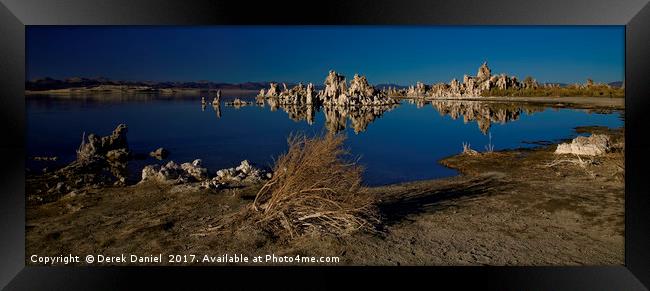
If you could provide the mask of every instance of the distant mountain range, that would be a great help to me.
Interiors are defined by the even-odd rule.
[[[268,88],[270,82],[258,82],[232,83],[220,83],[207,81],[185,82],[161,82],[139,81],[124,81],[110,80],[102,77],[94,78],[89,78],[75,77],[62,80],[50,78],[43,78],[31,80],[26,82],[26,90],[31,90],[35,91],[73,88],[94,87],[104,85],[139,87],[149,87],[153,89],[185,88],[202,89],[231,89],[254,90],[259,90],[263,88]]]
[[[76,77],[60,80],[47,77],[31,80],[26,82],[26,90],[34,91],[51,90],[74,88],[87,88],[105,85],[139,87],[149,87],[153,89],[167,89],[176,88],[199,89],[229,89],[252,90],[269,89],[271,81],[257,82],[233,83],[214,82],[208,81],[182,82],[163,82],[141,81],[120,81],[112,80],[102,77],[90,78],[80,77]],[[398,89],[405,89],[409,87],[408,85],[400,85],[392,83],[381,83],[373,86],[380,89],[392,87]],[[320,90],[324,88],[324,84],[314,84],[315,90]],[[297,83],[286,82],[288,87],[294,87]],[[280,84],[283,82],[275,82]]]
[[[136,87],[148,87],[152,89],[169,89],[176,88],[199,89],[229,89],[252,90],[268,89],[271,81],[257,82],[231,83],[214,82],[210,81],[180,82],[164,82],[142,81],[122,81],[112,80],[102,77],[92,78],[76,77],[59,80],[47,77],[47,78],[34,79],[26,82],[25,90],[36,91],[75,88],[87,88],[105,85]],[[398,89],[408,88],[408,86],[388,83],[373,85],[379,89],[391,87]],[[621,81],[607,83],[613,87],[621,87],[623,82]],[[324,88],[322,84],[315,84],[315,89],[319,90]],[[548,83],[551,84],[557,84],[562,87],[569,84],[563,83]],[[296,83],[286,83],[288,87],[296,86]]]
[[[616,82],[612,82],[606,83],[609,85],[613,87],[618,88],[622,86],[623,82],[624,81],[614,81]],[[563,83],[546,83],[544,84],[553,85],[558,85],[561,87],[565,87],[571,84]]]
[[[611,82],[607,84],[610,85],[610,86],[619,88],[620,87],[623,85],[623,81],[617,81],[615,82]]]

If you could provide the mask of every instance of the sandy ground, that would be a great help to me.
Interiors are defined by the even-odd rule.
[[[444,165],[461,170],[462,175],[446,179],[423,181],[371,188],[379,198],[383,222],[379,233],[359,233],[343,238],[311,236],[290,240],[281,239],[263,231],[253,223],[241,223],[232,227],[220,227],[250,204],[257,189],[253,187],[216,191],[146,183],[131,186],[94,189],[73,195],[68,195],[55,202],[27,207],[26,243],[27,265],[30,255],[102,254],[107,255],[134,254],[143,256],[157,254],[205,255],[242,254],[250,257],[268,255],[338,256],[342,265],[621,265],[624,258],[624,160],[622,150],[594,159],[593,163],[585,168],[569,163],[546,166],[559,158],[553,152],[555,145],[483,154],[478,156],[458,155],[441,161]],[[622,144],[623,132],[597,128],[586,128],[579,131],[601,132],[606,131],[614,136],[616,142]]]

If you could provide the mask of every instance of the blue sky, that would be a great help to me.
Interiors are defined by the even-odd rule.
[[[208,26],[204,27],[112,26],[28,26],[26,39],[27,55],[27,79],[44,77],[63,78],[76,76],[89,77],[101,76],[116,80],[189,81],[207,80],[216,82],[277,81],[322,83],[330,68],[350,77],[355,73],[365,74],[371,83],[395,83],[405,85],[421,81],[427,83],[448,82],[453,78],[461,79],[464,74],[474,75],[482,62],[487,60],[493,73],[505,73],[523,78],[529,75],[541,82],[583,83],[589,77],[600,83],[624,80],[624,26],[618,26],[333,26]]]

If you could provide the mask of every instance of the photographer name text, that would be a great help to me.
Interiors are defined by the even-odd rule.
[[[130,254],[110,255],[96,254],[92,254],[80,256],[71,254],[55,256],[42,256],[34,254],[29,257],[29,261],[34,264],[41,265],[52,265],[85,264],[101,265],[128,264],[209,264],[282,264],[286,263],[291,264],[337,264],[341,261],[339,257],[331,256],[303,256],[299,255],[287,256],[282,256],[274,254],[270,254],[255,256],[248,256],[241,254],[202,255],[188,254],[178,255],[168,254],[142,255]]]

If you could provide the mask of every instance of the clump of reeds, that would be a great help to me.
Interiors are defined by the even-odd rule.
[[[492,143],[492,137],[491,133],[492,132],[488,133],[489,137],[489,141],[487,145],[485,146],[486,152],[486,153],[490,153],[494,152],[494,145]]]
[[[374,231],[374,225],[379,222],[379,217],[373,197],[361,185],[363,168],[349,158],[349,152],[343,148],[344,136],[328,134],[324,136],[309,138],[303,135],[293,135],[288,138],[289,150],[276,161],[272,178],[259,190],[252,205],[253,212],[257,213],[257,222],[279,234],[287,234],[292,237],[314,232],[322,234],[345,235],[360,230]]]
[[[471,145],[468,143],[463,142],[462,146],[463,148],[462,154],[467,155],[473,155],[471,156],[479,155],[479,152],[471,148]]]

